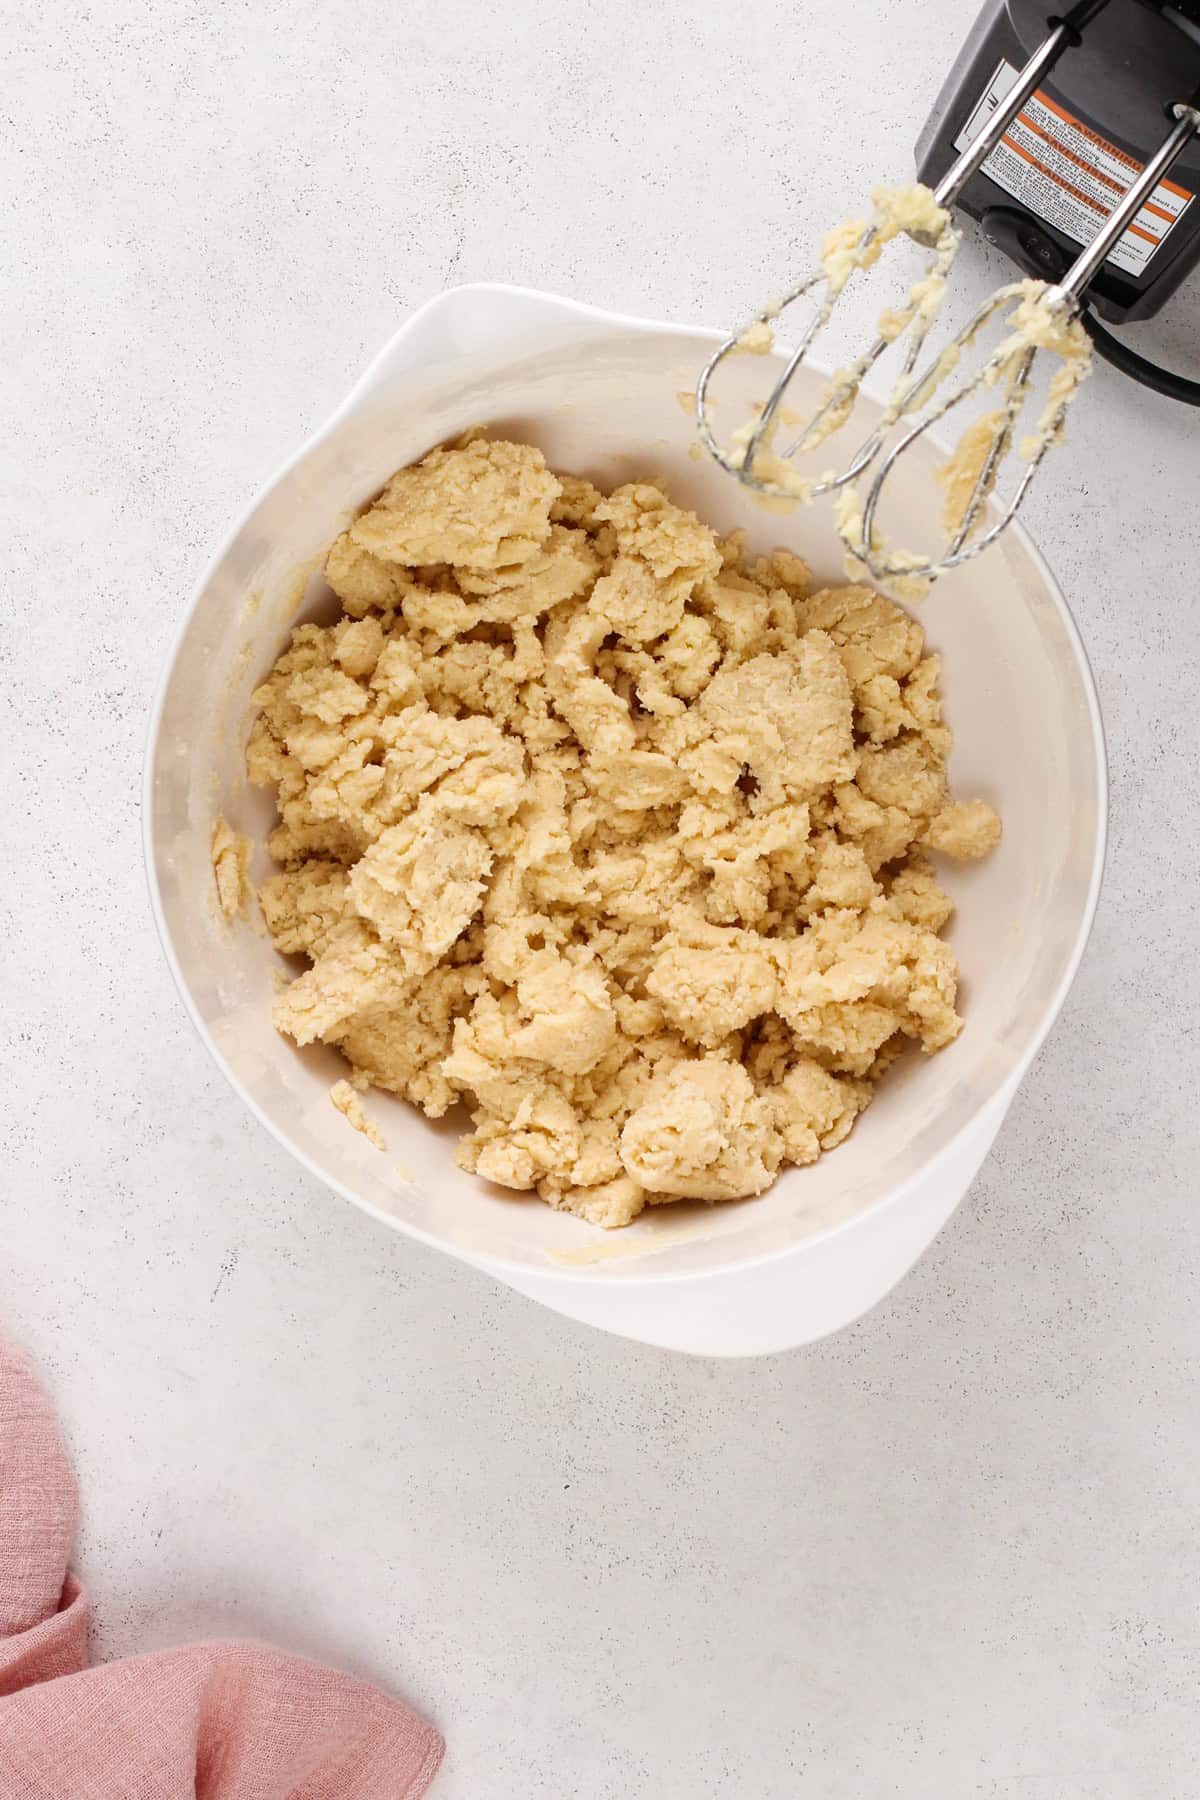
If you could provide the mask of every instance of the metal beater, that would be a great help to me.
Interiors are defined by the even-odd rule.
[[[860,515],[844,514],[838,525],[849,547],[877,580],[935,576],[974,557],[989,547],[1015,516],[1048,450],[1057,442],[1087,365],[1057,391],[1052,381],[1046,411],[1025,447],[1024,466],[1011,498],[997,522],[979,536],[972,536],[1000,466],[1011,446],[1015,425],[1027,399],[1039,349],[1012,333],[975,373],[935,398],[942,381],[937,363],[917,377],[908,391],[928,408],[888,449],[871,480]],[[958,511],[944,551],[934,559],[890,552],[876,540],[875,517],[881,495],[897,459],[918,438],[973,394],[1003,384],[1004,400],[987,433],[986,448],[963,506]],[[1193,102],[1174,105],[1174,128],[1060,282],[1042,287],[1034,302],[1050,320],[1065,324],[1079,317],[1088,285],[1158,184],[1200,130],[1200,94]],[[950,342],[950,357],[942,352],[941,367],[952,368],[957,356],[998,312],[1037,284],[1017,283],[995,291]],[[913,409],[906,400],[894,411],[896,419]],[[854,520],[851,532],[844,529],[847,516]]]
[[[1004,307],[1023,298],[1042,309],[1045,340],[1078,316],[1086,289],[1142,206],[1200,129],[1200,94],[1171,108],[1175,124],[1094,237],[1057,284],[1009,284],[992,295],[928,366],[913,374],[936,310],[921,302],[931,282],[941,285],[959,244],[948,210],[1065,52],[1081,43],[1081,30],[1105,8],[1109,0],[1081,0],[1045,37],[974,140],[960,153],[932,193],[946,218],[935,243],[929,232],[908,234],[935,254],[907,302],[848,369],[837,373],[814,413],[782,455],[787,460],[817,445],[842,426],[853,407],[863,380],[891,345],[904,338],[903,366],[878,424],[843,469],[806,482],[784,470],[771,446],[775,432],[787,415],[782,405],[792,379],[824,329],[849,273],[872,264],[881,250],[879,224],[870,222],[847,248],[837,275],[822,265],[747,328],[726,338],[706,364],[696,388],[696,420],[701,441],[717,462],[758,493],[781,498],[816,498],[842,489],[838,526],[849,547],[877,579],[918,576],[929,579],[986,549],[1014,516],[1048,448],[1059,436],[1085,367],[1051,385],[1050,399],[1033,436],[1022,446],[1027,460],[1013,498],[998,523],[982,534],[973,535],[1029,395],[1038,346],[1019,332],[1010,332],[974,376],[945,389],[960,354]],[[875,518],[883,486],[897,458],[916,438],[979,390],[1000,387],[1003,393],[965,502],[953,520],[941,555],[919,558],[885,549],[876,539]],[[817,308],[759,413],[728,450],[717,443],[710,414],[712,378],[727,356],[758,346],[781,312],[796,300],[821,292]],[[850,485],[874,462],[897,422],[921,414],[888,451],[860,507]]]

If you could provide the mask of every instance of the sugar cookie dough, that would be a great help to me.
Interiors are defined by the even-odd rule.
[[[813,592],[805,564],[787,550],[750,561],[739,533],[724,540],[648,482],[604,494],[580,477],[553,474],[532,446],[473,438],[401,471],[329,551],[326,573],[344,611],[334,625],[301,624],[261,688],[246,759],[251,780],[278,790],[279,821],[267,844],[278,869],[259,889],[262,911],[276,948],[309,964],[277,997],[274,1022],[301,1046],[319,1039],[341,1048],[358,1086],[387,1088],[437,1117],[462,1100],[474,1124],[457,1151],[463,1167],[606,1227],[625,1225],[648,1203],[756,1195],[788,1164],[807,1164],[843,1140],[902,1045],[937,1051],[957,1035],[955,955],[938,934],[952,911],[926,850],[982,856],[1000,835],[992,808],[950,799],[936,660],[909,614],[863,585]]]
[[[243,914],[252,890],[248,875],[248,866],[252,850],[249,838],[234,831],[223,817],[217,817],[213,824],[210,839],[210,859],[213,872],[217,906],[223,918],[230,923]]]
[[[387,1150],[386,1142],[378,1128],[366,1113],[359,1094],[349,1080],[341,1079],[330,1088],[330,1099],[335,1108],[345,1117],[349,1124],[379,1150]]]

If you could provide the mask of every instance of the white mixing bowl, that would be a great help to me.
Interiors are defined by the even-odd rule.
[[[383,1155],[347,1126],[328,1099],[342,1062],[322,1045],[299,1051],[271,1028],[272,977],[281,960],[250,922],[227,928],[214,911],[208,837],[216,812],[261,843],[274,818],[270,796],[246,786],[242,762],[253,688],[273,663],[294,620],[330,610],[318,562],[332,538],[396,468],[473,423],[538,443],[552,465],[612,485],[640,474],[665,474],[673,494],[721,529],[745,526],[755,547],[790,544],[829,582],[844,578],[826,511],[767,514],[714,465],[688,455],[696,436],[677,394],[691,387],[714,334],[612,315],[530,291],[481,284],[443,294],[402,327],[330,422],[266,488],[211,564],[181,625],[154,712],[145,811],[151,889],[164,946],[189,1011],[222,1070],[257,1116],[312,1173],[383,1222],[479,1267],[561,1312],[634,1339],[713,1355],[757,1354],[803,1343],[840,1328],[880,1299],[918,1258],[966,1190],[1075,974],[1097,899],[1105,834],[1105,763],[1097,701],[1079,637],[1050,573],[1021,528],[1010,530],[993,552],[939,583],[921,614],[932,644],[943,652],[946,705],[956,739],[950,774],[960,797],[987,797],[1004,815],[1003,845],[985,864],[945,873],[959,909],[949,933],[962,967],[963,1035],[938,1057],[904,1059],[843,1147],[810,1168],[787,1171],[763,1197],[713,1208],[686,1204],[652,1209],[622,1233],[606,1234],[534,1200],[492,1189],[455,1166],[455,1131],[382,1094],[367,1100],[390,1145]],[[898,486],[892,514],[919,543],[935,524],[934,449],[918,445]],[[730,417],[764,388],[762,361],[745,357],[729,370]],[[259,880],[269,867],[261,849],[251,872]]]

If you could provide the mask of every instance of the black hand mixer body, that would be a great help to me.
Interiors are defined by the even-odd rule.
[[[1136,173],[1150,160],[1168,127],[1173,104],[1194,102],[1200,87],[1200,1],[1102,0],[1051,15],[1035,0],[988,0],[958,56],[916,146],[919,179],[934,187],[1054,25],[1074,25],[1074,37],[1001,141],[954,201],[1028,274],[1052,281],[1060,277]],[[1095,314],[1118,324],[1150,318],[1200,259],[1200,139],[1196,139],[1172,169],[1172,180],[1160,191],[1090,283],[1087,298],[1096,346],[1132,374],[1167,392],[1193,387],[1178,398],[1200,398],[1200,388],[1152,368],[1095,325]]]

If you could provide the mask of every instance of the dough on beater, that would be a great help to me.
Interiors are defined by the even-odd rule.
[[[851,276],[874,266],[886,245],[903,234],[934,253],[933,259],[899,307],[885,309],[877,321],[878,337],[887,345],[909,333],[911,339],[904,367],[911,369],[942,302],[948,274],[962,239],[949,210],[939,204],[933,192],[921,183],[895,187],[879,186],[871,194],[871,217],[845,219],[827,233],[821,249],[816,319],[807,328],[815,335],[828,321],[834,306]],[[819,475],[800,471],[789,457],[773,449],[780,426],[803,424],[805,450],[814,450],[841,429],[853,412],[862,378],[874,358],[869,354],[833,375],[817,413],[806,421],[785,405],[774,407],[766,425],[759,425],[764,403],[758,405],[752,418],[731,433],[731,467],[744,467],[753,443],[752,475],[769,486],[758,494],[763,505],[785,508],[810,501],[837,473],[832,468]],[[731,353],[765,355],[775,346],[773,322],[782,308],[774,301],[732,342]],[[906,375],[897,382],[880,426],[885,432],[899,414],[909,382]]]
[[[1092,369],[1092,342],[1078,318],[1053,304],[1053,285],[1030,277],[997,290],[996,300],[1015,302],[1005,321],[1008,331],[986,362],[982,388],[999,391],[1002,403],[964,427],[949,458],[935,473],[943,495],[942,526],[949,545],[974,511],[964,542],[985,522],[983,503],[991,493],[1026,398],[1030,353],[1041,350],[1059,359],[1033,430],[1019,441],[1019,457],[1027,464],[1035,463],[1061,440],[1070,403]],[[835,502],[835,520],[847,552],[846,567],[852,578],[863,572],[868,551],[876,558],[876,568],[887,569],[886,587],[900,600],[918,602],[932,584],[931,557],[896,549],[873,524],[868,545],[864,505],[859,489],[852,483],[841,490]],[[953,340],[937,359],[913,404],[902,402],[906,415],[929,405],[958,366],[961,348]],[[890,422],[900,413],[904,383],[900,380],[885,415]]]
[[[373,1134],[358,1093],[375,1085],[439,1117],[461,1100],[472,1122],[458,1149],[463,1167],[608,1229],[625,1225],[648,1204],[760,1194],[787,1164],[808,1164],[843,1140],[902,1044],[937,1051],[958,1033],[955,956],[938,934],[952,911],[927,852],[979,856],[996,841],[1000,822],[984,802],[955,803],[949,793],[936,657],[926,655],[922,628],[895,603],[862,585],[813,592],[806,565],[786,550],[748,562],[740,535],[722,540],[652,483],[626,483],[607,496],[579,477],[553,475],[533,447],[473,438],[401,472],[330,550],[327,574],[346,611],[332,626],[301,625],[254,697],[261,709],[246,752],[249,778],[277,790],[280,819],[267,844],[279,868],[258,890],[263,916],[277,949],[308,962],[275,999],[275,1025],[302,1046],[320,1039],[341,1049],[353,1076],[331,1095],[356,1128]],[[213,840],[219,890],[234,896],[244,862],[231,834]]]
[[[808,418],[797,417],[776,393],[756,404],[751,418],[730,432],[729,467],[750,470],[764,505],[787,508],[829,491],[838,468],[806,473],[774,448],[780,426],[804,425],[799,441],[805,452],[814,450],[844,426],[853,411],[863,377],[875,363],[877,349],[908,336],[908,348],[875,430],[883,443],[898,420],[918,417],[938,398],[994,309],[990,304],[927,365],[919,353],[940,310],[961,237],[950,212],[923,183],[874,189],[870,216],[844,219],[827,234],[820,253],[819,280],[795,292],[814,290],[818,311],[806,328],[808,342],[825,326],[840,295],[854,274],[872,268],[888,243],[902,234],[935,253],[898,308],[886,308],[877,319],[877,344],[832,377],[818,409]],[[887,542],[874,518],[868,531],[865,500],[859,484],[843,480],[834,497],[835,524],[846,550],[846,573],[855,581],[871,562],[891,596],[906,603],[923,600],[938,572],[937,563],[963,534],[958,550],[984,525],[986,503],[1027,398],[1031,352],[1044,351],[1059,359],[1034,428],[1019,442],[1019,456],[1034,464],[1062,438],[1067,410],[1092,366],[1092,340],[1051,283],[1027,278],[1000,288],[993,297],[997,309],[1012,300],[1006,334],[980,370],[982,379],[962,386],[1000,392],[1001,404],[964,427],[948,460],[934,473],[943,493],[942,524],[947,546],[931,555],[906,552]],[[774,347],[774,321],[781,307],[774,302],[725,346],[723,354],[768,354]],[[867,461],[867,482],[878,464]]]

